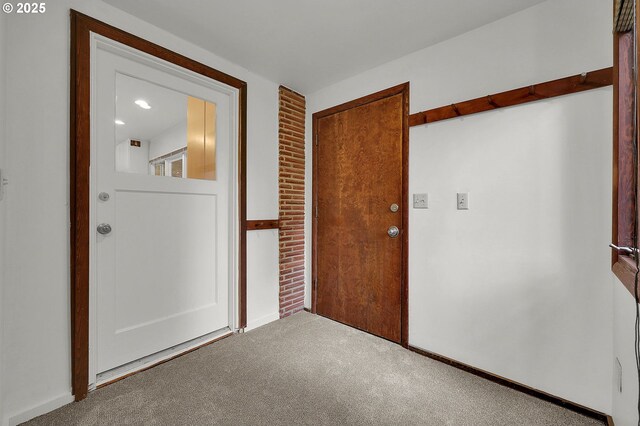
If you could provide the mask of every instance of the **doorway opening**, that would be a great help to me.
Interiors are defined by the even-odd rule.
[[[321,315],[407,346],[408,336],[408,140],[409,82],[341,105],[313,114],[313,264],[312,311]]]
[[[95,386],[103,372],[102,382],[167,359],[245,328],[246,319],[246,83],[221,72],[77,12],[71,11],[72,34],[71,53],[71,230],[72,386],[76,400],[85,399],[90,386]]]

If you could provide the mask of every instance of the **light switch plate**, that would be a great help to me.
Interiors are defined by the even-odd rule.
[[[419,194],[413,194],[413,208],[416,209],[427,209],[428,207],[428,194],[426,193],[423,193]]]
[[[460,210],[468,210],[469,208],[469,193],[457,193],[457,209]]]
[[[6,177],[5,176],[5,171],[2,169],[0,169],[0,200],[3,200],[5,191],[5,188],[4,188],[8,183],[8,181]]]

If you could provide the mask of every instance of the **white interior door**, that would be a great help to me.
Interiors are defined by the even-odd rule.
[[[190,340],[231,326],[230,264],[233,260],[230,250],[232,224],[231,217],[234,132],[230,113],[233,101],[230,95],[187,74],[183,75],[98,45],[94,59],[94,134],[93,175],[95,242],[95,372],[101,373]],[[187,106],[193,99],[213,106],[213,129],[208,123],[205,131],[210,138],[206,149],[213,149],[214,155],[206,177],[188,178],[187,168],[200,159],[187,143],[187,131],[191,131],[194,113]],[[109,224],[111,231],[102,235],[97,230],[100,224]]]

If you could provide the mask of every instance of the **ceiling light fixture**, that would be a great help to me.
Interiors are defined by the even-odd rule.
[[[125,122],[119,119],[116,119],[115,122],[116,125],[125,125]]]
[[[151,107],[147,102],[147,101],[140,99],[139,99],[134,102],[134,103],[140,107],[144,109],[151,109]]]

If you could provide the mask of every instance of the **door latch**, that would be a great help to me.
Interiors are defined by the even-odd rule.
[[[618,246],[612,243],[608,246],[616,250],[620,253],[628,255],[635,255],[639,250],[638,248],[625,246]]]

